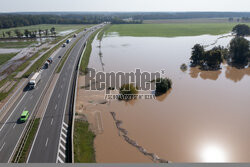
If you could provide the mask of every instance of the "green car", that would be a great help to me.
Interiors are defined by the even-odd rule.
[[[20,118],[20,121],[23,122],[27,121],[27,120],[29,116],[29,111],[23,111]]]

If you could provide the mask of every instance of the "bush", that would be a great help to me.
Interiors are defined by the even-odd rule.
[[[186,64],[183,63],[180,68],[184,73],[187,69],[188,68]]]
[[[170,79],[166,78],[160,78],[156,79],[156,88],[155,95],[157,96],[161,95],[165,93],[170,89],[172,88],[172,81]]]
[[[121,86],[119,93],[122,95],[134,95],[138,94],[138,91],[136,87],[132,84],[125,84]]]

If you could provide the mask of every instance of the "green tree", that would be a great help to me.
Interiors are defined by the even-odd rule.
[[[222,63],[223,59],[222,58],[222,54],[220,50],[218,49],[213,49],[209,51],[206,51],[205,56],[205,64],[210,68],[215,69],[219,68],[221,63]]]
[[[132,84],[125,84],[121,86],[119,93],[123,95],[133,95],[138,94],[138,91],[136,87],[131,83]]]
[[[12,31],[7,31],[6,33],[9,37],[10,39]]]
[[[51,35],[53,35],[55,31],[55,27],[53,27],[50,29]]]
[[[45,35],[48,36],[48,29],[45,29]]]
[[[15,32],[15,33],[18,38],[21,38],[21,34],[22,35],[20,31],[20,30],[17,29],[13,31]]]
[[[40,29],[38,31],[40,39],[42,35],[42,30]]]
[[[2,33],[3,38],[5,38],[5,32]]]
[[[236,33],[237,36],[245,36],[250,35],[250,29],[248,25],[244,24],[239,24],[235,26],[232,31],[235,33]]]
[[[25,29],[24,32],[24,36],[25,34],[26,38],[28,38],[30,34],[29,30]]]
[[[249,41],[242,37],[235,37],[235,38],[231,40],[230,45],[229,53],[229,57],[231,60],[232,65],[240,67],[245,66],[247,64],[250,53],[249,48]]]
[[[155,95],[157,96],[161,95],[165,93],[171,88],[172,88],[172,81],[170,79],[166,78],[157,78],[156,81],[156,86]]]
[[[192,49],[192,55],[190,59],[191,60],[191,64],[194,66],[201,65],[203,64],[204,56],[205,50],[204,52],[204,47],[199,44],[196,44]]]

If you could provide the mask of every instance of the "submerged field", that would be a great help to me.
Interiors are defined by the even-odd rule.
[[[165,24],[129,24],[113,25],[106,31],[109,33],[118,32],[120,36],[125,36],[144,37],[166,37],[187,36],[196,36],[205,34],[214,35],[229,33],[235,25],[239,24],[237,23],[169,23]],[[250,23],[247,24],[250,25]]]

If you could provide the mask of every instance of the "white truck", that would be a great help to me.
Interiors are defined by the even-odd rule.
[[[29,87],[32,89],[34,89],[39,81],[41,80],[41,73],[40,72],[36,72],[32,77],[29,82]]]

